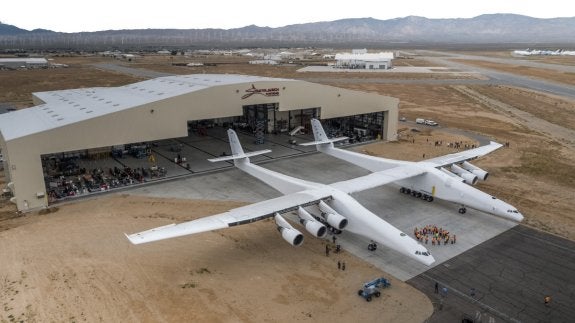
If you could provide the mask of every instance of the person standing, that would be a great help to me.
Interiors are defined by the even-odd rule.
[[[344,272],[346,268],[345,260],[343,263],[342,261],[341,267]]]
[[[435,287],[434,291],[436,295],[437,294],[439,293],[439,286],[438,282],[435,282]]]
[[[330,250],[329,245],[326,244],[325,249],[325,254],[327,258],[329,256],[329,252]]]
[[[341,262],[339,261],[337,262],[338,270],[342,269],[341,268]]]

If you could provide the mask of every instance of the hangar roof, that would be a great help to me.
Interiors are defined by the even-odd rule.
[[[0,66],[4,63],[12,63],[41,64],[47,64],[48,62],[46,58],[0,58]]]
[[[161,77],[118,87],[98,87],[33,93],[45,104],[0,115],[0,129],[5,141],[11,140],[104,115],[128,109],[161,100],[216,86],[265,81],[292,81],[294,80],[241,75],[217,74],[196,74],[190,75]]]
[[[372,61],[384,61],[389,60],[394,58],[393,52],[382,52],[378,53],[366,53],[362,54],[344,53],[340,53],[336,54],[335,59],[338,60],[349,60]]]

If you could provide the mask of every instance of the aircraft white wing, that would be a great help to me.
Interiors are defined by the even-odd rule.
[[[436,167],[444,166],[453,164],[474,159],[490,153],[503,146],[504,145],[491,141],[489,145],[485,145],[480,147],[468,150],[446,155],[426,160],[424,161],[431,163],[438,165]]]
[[[178,224],[172,224],[160,227],[137,233],[126,235],[132,244],[138,244],[183,236],[235,226],[255,222],[272,216],[276,213],[285,213],[297,209],[298,206],[305,206],[318,203],[321,200],[332,197],[319,190],[310,190],[287,195],[230,210],[226,212]]]
[[[371,174],[353,179],[330,184],[330,186],[349,194],[377,187],[400,180],[413,177],[425,173],[426,170],[413,165],[406,165],[393,168],[382,171],[375,172]]]

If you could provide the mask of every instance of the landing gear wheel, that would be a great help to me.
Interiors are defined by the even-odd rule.
[[[372,300],[371,296],[367,296],[366,299],[367,302],[370,302]]]
[[[432,202],[434,200],[433,196],[427,196],[426,200],[429,202]]]
[[[418,192],[417,191],[416,196],[417,198],[421,198],[422,197],[422,193]]]
[[[376,297],[380,297],[381,293],[378,291],[374,294],[375,296]]]
[[[407,190],[403,187],[400,188],[400,193],[405,193],[405,190]]]
[[[463,207],[459,209],[459,213],[461,214],[465,214],[466,213],[466,209],[467,208]]]
[[[363,292],[364,291],[360,289],[359,291],[358,289],[358,296],[362,296]]]

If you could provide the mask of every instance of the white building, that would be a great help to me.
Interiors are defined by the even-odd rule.
[[[335,65],[336,68],[361,69],[390,69],[393,67],[392,62],[394,56],[393,52],[382,52],[378,53],[339,53],[335,55],[336,64]]]
[[[0,68],[16,69],[19,68],[43,68],[48,67],[48,61],[44,58],[0,58]]]

